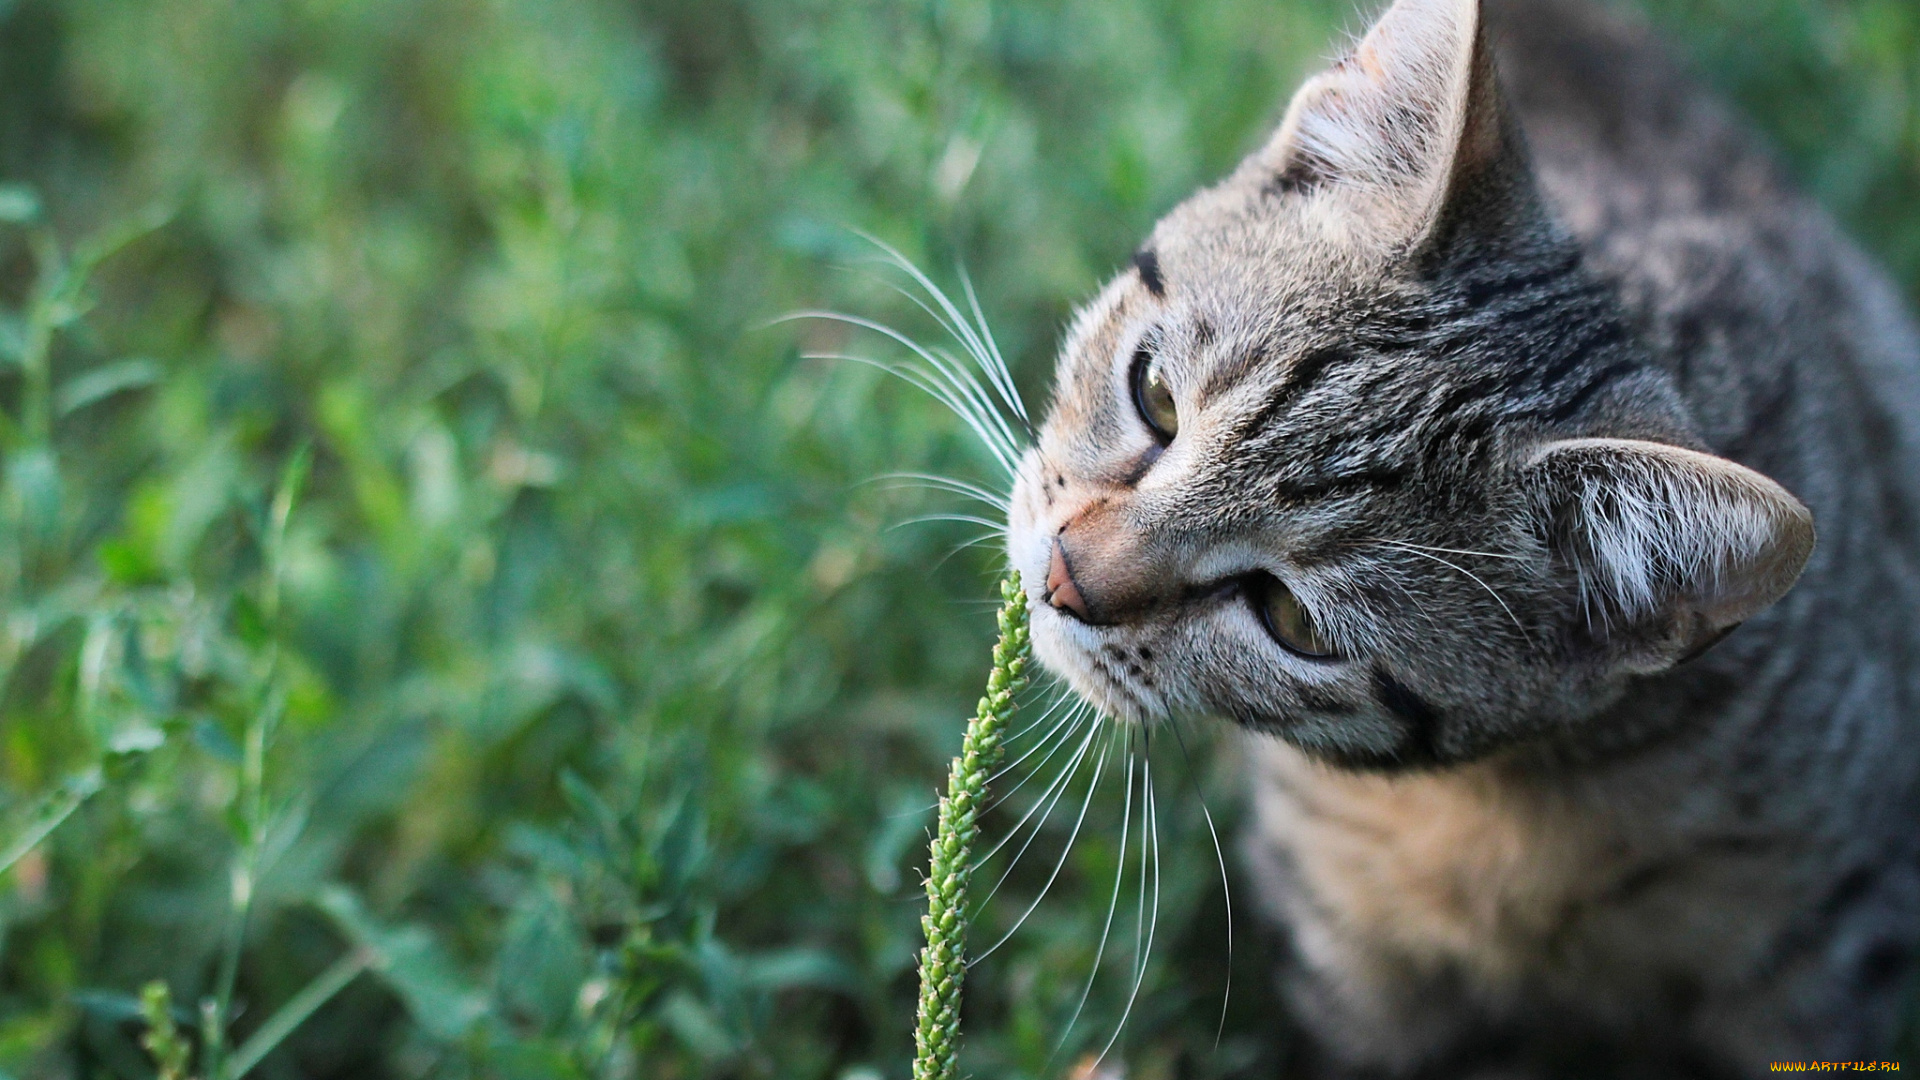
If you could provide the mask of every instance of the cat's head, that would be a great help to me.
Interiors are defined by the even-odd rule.
[[[1523,145],[1503,106],[1477,0],[1400,0],[1346,58],[1300,90],[1275,137],[1220,185],[1197,194],[1160,221],[1129,267],[1077,316],[1059,362],[1051,412],[1018,474],[1009,528],[1010,558],[1028,582],[1038,656],[1085,697],[1123,720],[1210,713],[1273,732],[1330,761],[1378,766],[1459,761],[1595,714],[1631,680],[1678,664],[1781,597],[1813,547],[1812,516],[1789,492],[1752,470],[1703,452],[1678,396],[1537,198]]]

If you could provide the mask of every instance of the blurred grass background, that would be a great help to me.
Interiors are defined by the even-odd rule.
[[[804,345],[844,346],[832,329],[764,325],[791,309],[830,306],[927,330],[846,226],[883,236],[949,283],[964,262],[1029,400],[1038,405],[1062,322],[1174,201],[1258,143],[1294,84],[1365,16],[1336,0],[285,0],[0,0],[0,864],[0,1072],[23,1077],[150,1077],[136,995],[163,979],[206,1077],[223,1041],[265,1077],[785,1077],[875,1080],[905,1076],[928,804],[985,671],[996,560],[962,524],[897,524],[962,506],[935,492],[868,481],[908,469],[990,481],[993,467],[956,421],[907,386],[865,368],[799,360]],[[1825,203],[1920,296],[1920,10],[1908,0],[1650,0],[1653,18],[1707,76],[1746,107]],[[1243,906],[1236,919],[1234,1006],[1214,1047],[1226,967],[1224,900],[1203,818],[1176,756],[1162,779],[1160,943],[1118,1047],[1135,1078],[1274,1075],[1286,1055],[1263,974],[1270,949]],[[1054,1077],[1112,1033],[1129,999],[1131,956],[1113,949],[1064,1050],[1053,1051],[1093,961],[1116,859],[1118,786],[1108,783],[1048,900],[969,981],[966,1070],[977,1077]],[[1073,817],[1062,811],[984,917],[976,941],[998,938],[1040,892]],[[1232,785],[1196,746],[1195,772],[1230,832]]]

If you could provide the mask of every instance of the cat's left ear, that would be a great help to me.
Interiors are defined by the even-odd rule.
[[[1281,195],[1321,199],[1344,225],[1398,248],[1417,248],[1447,233],[1462,219],[1506,211],[1531,196],[1525,152],[1502,99],[1479,0],[1398,0],[1344,60],[1307,82],[1296,95],[1275,137],[1250,162]]]
[[[1809,509],[1774,480],[1727,459],[1671,445],[1631,439],[1577,438],[1548,443],[1535,451],[1521,474],[1534,504],[1537,525],[1577,600],[1565,618],[1575,637],[1590,642],[1618,670],[1649,675],[1698,654],[1743,622],[1778,601],[1795,582],[1814,548],[1815,530]]]

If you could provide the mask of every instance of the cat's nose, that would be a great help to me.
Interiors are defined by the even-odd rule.
[[[1082,621],[1087,621],[1088,614],[1086,603],[1073,577],[1066,560],[1064,546],[1059,537],[1055,537],[1052,543],[1045,598],[1049,605]]]

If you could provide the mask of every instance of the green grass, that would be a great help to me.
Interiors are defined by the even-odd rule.
[[[1029,402],[1039,404],[1062,322],[1172,202],[1256,145],[1294,84],[1360,16],[1334,0],[291,0],[0,0],[0,226],[0,1028],[0,1069],[15,1077],[149,1077],[142,988],[161,980],[203,1078],[219,1057],[263,1076],[904,1078],[912,1051],[920,873],[935,789],[980,687],[1000,566],[964,523],[899,524],[966,508],[956,497],[874,478],[914,470],[991,482],[995,465],[957,421],[898,379],[800,354],[882,346],[825,324],[766,326],[786,311],[829,306],[932,333],[848,226],[872,231],[952,285],[963,261]],[[1046,902],[968,978],[963,1075],[1053,1077],[1114,1034],[1135,1078],[1271,1075],[1278,1065],[1257,919],[1236,912],[1233,999],[1215,1050],[1226,971],[1225,897],[1186,761],[1159,739],[1160,943],[1133,1001],[1133,895],[1142,857],[1121,848],[1121,785],[1110,775]],[[1760,120],[1814,189],[1920,295],[1920,25],[1908,0],[1657,0],[1659,24]],[[1076,787],[974,929],[996,941],[1034,904],[1079,808]],[[1232,817],[1232,789],[1196,744],[1193,774],[1218,816]],[[982,819],[988,839],[1009,830],[1051,771]],[[1123,859],[1130,869],[1110,947],[1102,929]]]

